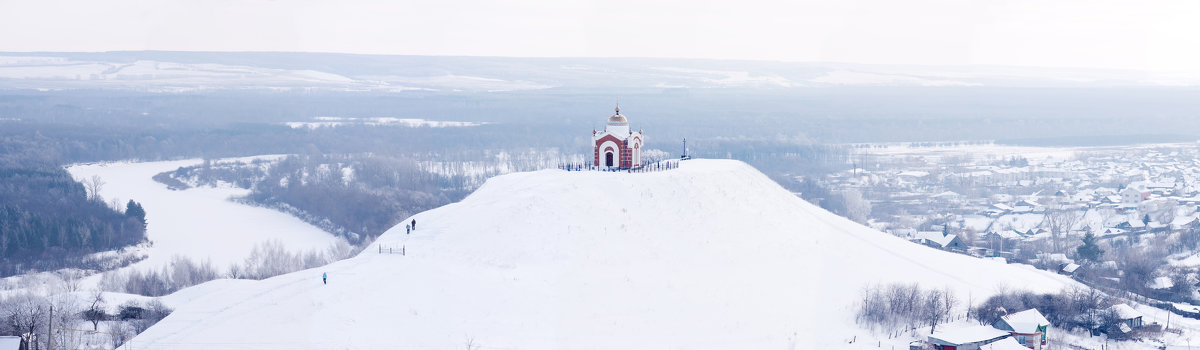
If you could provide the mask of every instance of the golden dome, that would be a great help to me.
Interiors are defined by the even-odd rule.
[[[615,110],[615,114],[613,115],[608,118],[608,123],[627,123],[628,121],[626,117],[620,114],[619,105]]]

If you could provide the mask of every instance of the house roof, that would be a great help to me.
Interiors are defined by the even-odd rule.
[[[952,234],[943,236],[942,232],[932,231],[917,232],[916,238],[932,242],[943,248],[950,244],[957,236]]]
[[[995,231],[988,234],[994,234],[1004,239],[1020,239],[1021,235],[1017,233],[1010,230],[1003,230],[999,231]]]
[[[1017,342],[1014,338],[1008,337],[1010,338],[1005,338],[998,341],[981,346],[979,350],[1030,350],[1026,347]]]
[[[1153,279],[1147,282],[1146,285],[1147,288],[1156,289],[1166,289],[1170,288],[1174,286],[1174,282],[1168,277],[1164,276],[1160,276]]]
[[[1123,303],[1114,305],[1109,309],[1115,312],[1119,319],[1124,320],[1135,319],[1144,315],[1130,306]]]
[[[929,342],[936,344],[957,346],[965,344],[984,342],[1008,336],[1008,332],[994,328],[990,326],[972,326],[968,327],[938,331],[928,337]]]
[[[1008,329],[1016,333],[1031,334],[1038,332],[1038,328],[1042,326],[1047,326],[1051,323],[1036,309],[1027,310],[1003,316],[1001,320],[997,322],[998,325],[1002,324],[1007,325]],[[996,327],[1003,329],[1003,327]]]
[[[924,177],[929,175],[929,173],[924,171],[905,171],[900,173],[899,172],[898,176],[903,176],[920,177]]]

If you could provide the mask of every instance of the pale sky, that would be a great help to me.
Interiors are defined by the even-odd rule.
[[[1091,68],[1119,68],[1158,71],[1200,72],[1200,1],[1018,0],[876,0],[808,1],[516,0],[512,1],[456,0],[381,1],[232,0],[0,0],[0,51],[111,51],[115,50],[290,51],[384,54],[542,57],[659,57],[888,64],[965,65],[975,64]]]

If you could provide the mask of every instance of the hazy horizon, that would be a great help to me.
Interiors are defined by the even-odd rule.
[[[951,66],[993,65],[1027,67],[1130,69],[1151,72],[1200,73],[1200,39],[1191,34],[1200,31],[1200,4],[1184,1],[1162,1],[1133,3],[1074,1],[1046,4],[1038,2],[928,1],[898,3],[873,0],[845,2],[810,1],[781,4],[768,1],[709,2],[680,5],[670,2],[521,1],[499,4],[482,1],[435,2],[419,1],[397,3],[365,0],[336,3],[253,1],[225,2],[196,1],[148,2],[129,0],[101,3],[63,0],[57,1],[0,3],[0,33],[17,34],[0,36],[0,51],[96,52],[157,50],[172,51],[250,51],[492,57],[632,57]]]

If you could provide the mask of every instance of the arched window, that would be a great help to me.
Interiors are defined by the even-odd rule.
[[[632,156],[632,160],[633,164],[640,165],[641,165],[641,160],[640,143],[635,143],[633,152]]]

